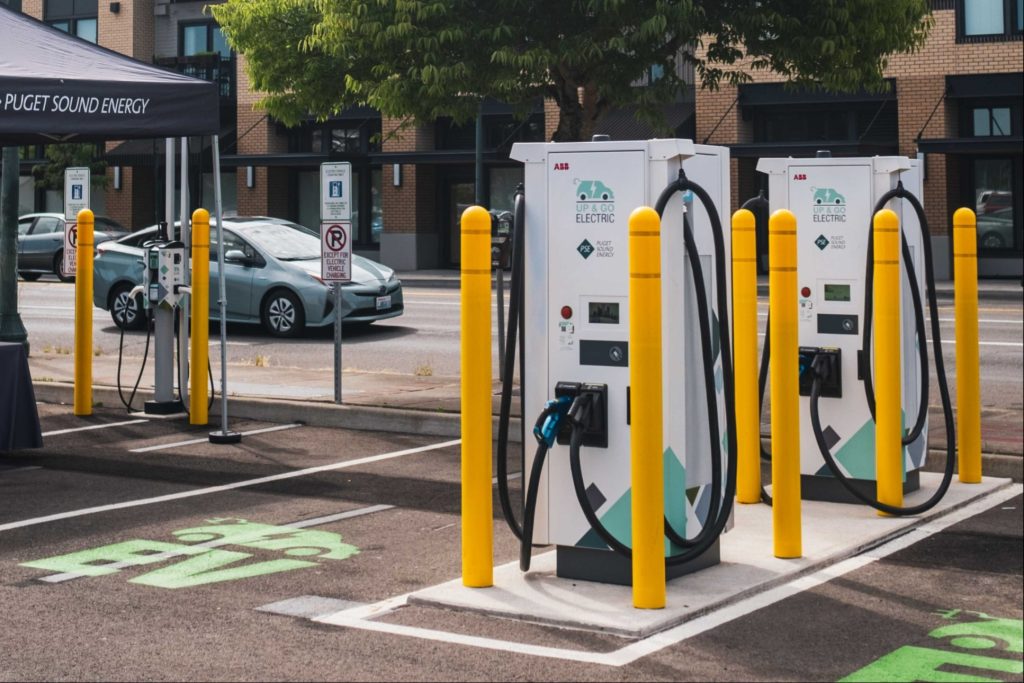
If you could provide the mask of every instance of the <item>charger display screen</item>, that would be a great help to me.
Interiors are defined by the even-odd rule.
[[[851,286],[848,284],[824,284],[824,297],[825,301],[848,302],[851,300]]]
[[[611,302],[588,302],[588,321],[592,324],[619,324],[620,320],[619,307],[619,303]]]

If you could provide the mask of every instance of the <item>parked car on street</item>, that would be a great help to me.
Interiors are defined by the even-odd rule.
[[[272,336],[296,337],[307,327],[321,327],[333,324],[335,318],[334,299],[329,286],[321,277],[320,237],[316,231],[286,220],[266,217],[232,217],[224,219],[225,274],[227,297],[227,318],[229,322],[260,323]],[[112,242],[107,242],[98,247],[94,275],[94,304],[110,312],[115,324],[123,329],[140,329],[145,325],[142,296],[131,297],[129,292],[144,280],[144,246],[155,238],[157,227],[152,226]],[[402,285],[391,268],[357,255],[352,256],[352,282],[342,285],[344,323],[365,323],[400,316],[404,310]],[[219,320],[219,276],[217,257],[218,244],[215,220],[211,223],[210,270],[210,319]]]
[[[44,274],[56,274],[63,282],[72,282],[75,276],[63,274],[63,259],[65,224],[64,216],[59,213],[34,213],[21,216],[18,222],[18,273],[24,280],[35,281]],[[127,229],[111,219],[104,216],[95,216],[94,231],[94,245],[120,238],[130,233]]]

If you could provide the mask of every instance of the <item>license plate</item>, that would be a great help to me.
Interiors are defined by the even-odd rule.
[[[389,310],[392,306],[392,299],[391,295],[382,296],[376,297],[376,310],[380,311]]]

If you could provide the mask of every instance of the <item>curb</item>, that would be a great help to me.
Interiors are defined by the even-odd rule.
[[[234,396],[228,396],[229,419],[246,419],[277,423],[300,422],[308,426],[339,428],[367,431],[390,432],[456,438],[461,436],[461,414],[354,405]],[[34,382],[35,399],[41,403],[70,404],[73,400],[73,385],[57,382]],[[97,386],[93,388],[93,404],[108,407],[122,405],[115,387]],[[513,418],[510,422],[509,442],[519,442],[519,419]],[[209,413],[211,427],[217,427],[221,403],[217,399]],[[144,401],[152,398],[152,391],[139,389],[133,404],[141,407]],[[493,431],[497,432],[497,417],[493,422]]]

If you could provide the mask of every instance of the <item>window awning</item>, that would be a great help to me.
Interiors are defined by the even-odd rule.
[[[758,106],[850,103],[859,102],[879,102],[895,96],[896,86],[894,79],[885,79],[889,87],[888,92],[875,92],[864,90],[848,93],[830,92],[820,88],[797,87],[784,83],[752,84],[743,84],[739,86],[738,104],[745,107]]]
[[[1002,154],[1019,155],[1024,154],[1024,136],[999,136],[1001,137],[923,139],[916,141],[919,152],[961,155],[974,154]]]
[[[1024,72],[1015,73],[985,74],[974,74],[967,76],[946,76],[946,97],[956,99],[969,98],[986,99],[1008,97],[1021,98],[1024,94]]]
[[[819,150],[827,150],[834,156],[881,156],[898,154],[898,148],[893,145],[889,145],[866,143],[859,143],[855,141],[822,141],[818,142],[778,142],[737,144],[729,146],[731,157],[737,158],[791,157],[796,158],[813,158]]]

